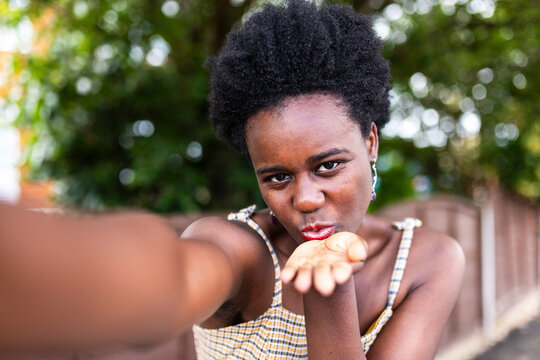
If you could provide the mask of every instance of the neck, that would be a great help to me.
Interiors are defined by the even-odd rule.
[[[279,221],[274,221],[273,223],[271,216],[265,211],[254,215],[254,219],[259,225],[265,233],[269,238],[273,246],[277,253],[284,257],[288,259],[289,257],[299,245],[289,234]]]

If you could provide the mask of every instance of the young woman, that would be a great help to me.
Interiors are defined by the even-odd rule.
[[[199,359],[432,359],[459,290],[464,268],[463,252],[452,238],[419,227],[421,221],[409,218],[395,224],[365,213],[375,194],[378,131],[388,120],[389,68],[380,54],[381,46],[367,18],[354,13],[349,6],[316,6],[312,2],[292,1],[283,6],[267,6],[230,34],[220,54],[209,62],[212,73],[211,120],[219,135],[250,158],[268,210],[257,211],[251,206],[225,218],[214,217],[202,219],[189,226],[178,241],[165,221],[147,214],[122,214],[88,218],[47,217],[4,206],[0,207],[0,317],[5,325],[0,328],[0,348],[15,350],[28,347],[65,349],[128,344],[149,344],[165,340],[192,326]],[[32,225],[21,229],[12,225],[23,221]]]

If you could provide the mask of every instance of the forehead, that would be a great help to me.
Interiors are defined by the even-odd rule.
[[[288,99],[278,107],[260,112],[249,119],[246,128],[246,140],[250,157],[254,163],[284,156],[308,156],[338,147],[355,147],[362,143],[362,135],[359,124],[350,118],[346,106],[335,97],[330,95],[304,95],[304,96]]]

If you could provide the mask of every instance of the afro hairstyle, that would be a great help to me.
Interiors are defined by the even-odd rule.
[[[208,59],[207,66],[211,73],[211,90],[209,95],[210,121],[220,137],[242,153],[247,154],[245,135],[245,126],[249,118],[263,110],[278,106],[286,99],[309,94],[321,93],[334,95],[344,103],[351,118],[357,121],[365,137],[369,132],[373,121],[379,130],[389,121],[389,104],[390,76],[389,63],[381,56],[382,42],[373,31],[371,19],[367,16],[355,13],[352,7],[340,5],[324,5],[319,7],[312,2],[305,0],[291,0],[282,6],[268,4],[254,14],[242,25],[238,26],[230,32],[222,49],[216,57]]]

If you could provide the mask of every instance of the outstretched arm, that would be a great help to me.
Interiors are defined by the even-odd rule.
[[[0,203],[0,320],[0,351],[56,349],[64,350],[113,345],[152,344],[172,337],[212,314],[229,296],[234,287],[233,272],[228,256],[216,245],[205,241],[190,239],[179,240],[175,232],[160,217],[138,213],[125,213],[102,216],[69,217],[43,215]]]

